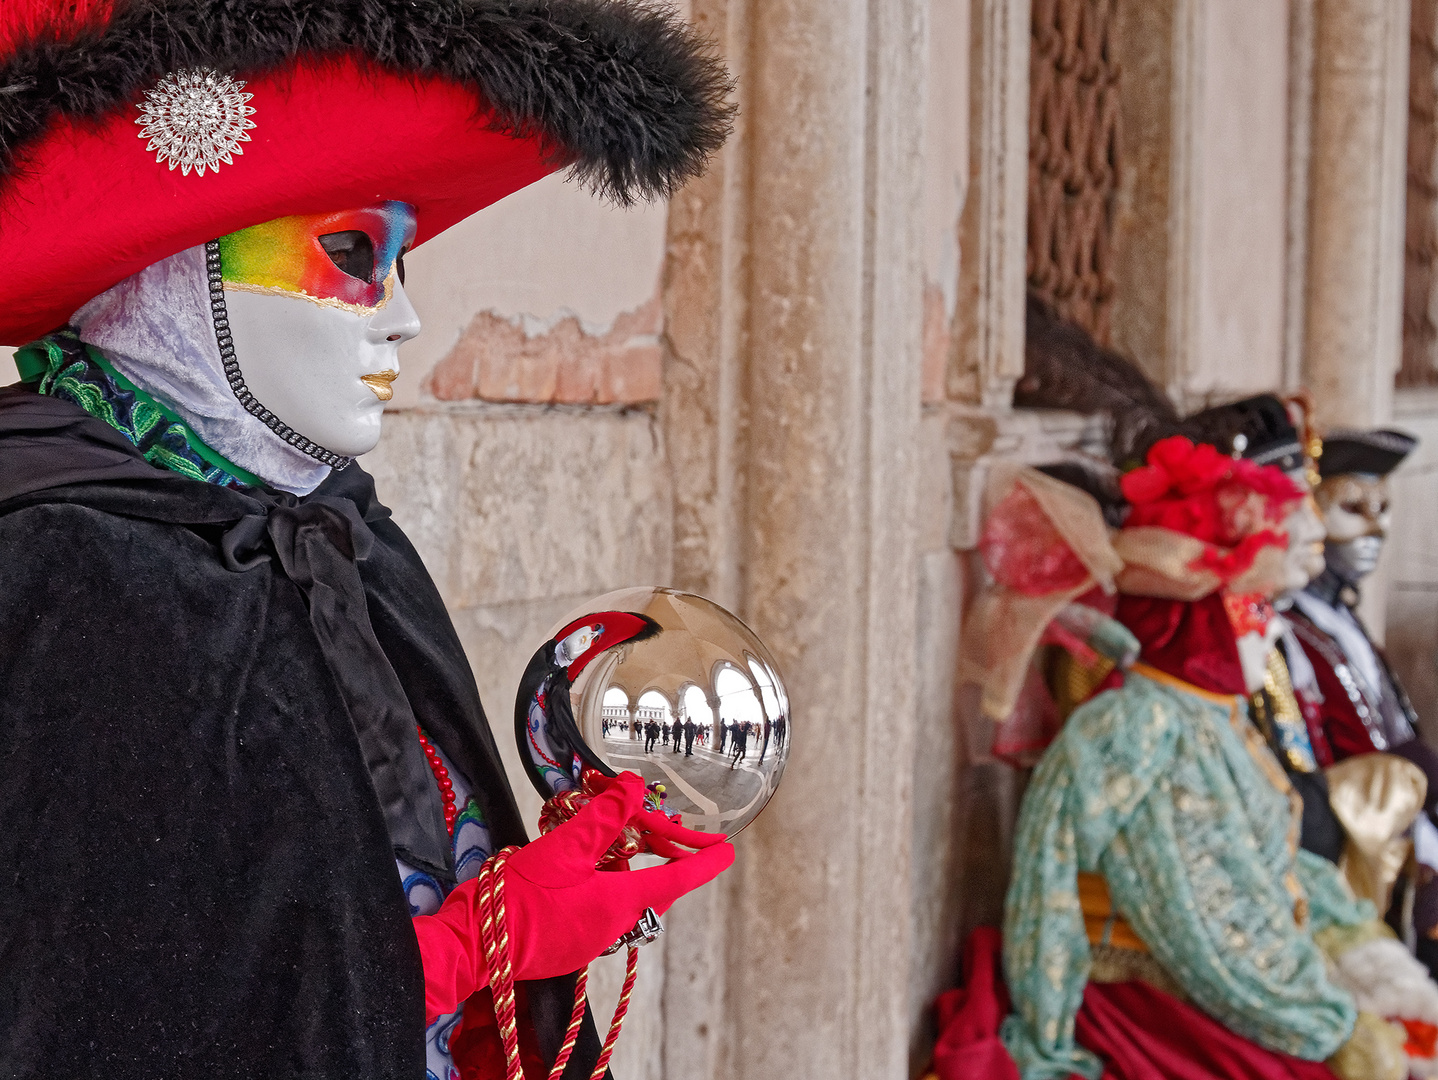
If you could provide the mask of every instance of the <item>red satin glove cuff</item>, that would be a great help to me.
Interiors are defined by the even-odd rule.
[[[472,879],[458,886],[435,915],[415,917],[413,923],[421,952],[425,981],[426,1025],[452,1012],[473,993],[489,985],[489,976],[481,942],[478,911],[475,894],[478,882]]]

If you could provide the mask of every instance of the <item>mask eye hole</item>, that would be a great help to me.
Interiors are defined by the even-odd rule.
[[[405,285],[405,278],[406,274],[404,260],[405,256],[409,250],[407,247],[401,250],[396,260],[395,268],[398,279],[401,286]]]
[[[346,274],[366,283],[372,283],[375,269],[374,245],[368,234],[361,230],[349,230],[322,235],[317,239],[337,268]]]

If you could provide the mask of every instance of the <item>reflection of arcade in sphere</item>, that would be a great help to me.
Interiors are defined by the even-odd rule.
[[[789,702],[769,651],[741,621],[707,599],[671,590],[649,587],[624,590],[597,599],[564,620],[566,626],[590,612],[610,610],[640,613],[661,627],[655,636],[618,645],[588,665],[570,688],[574,719],[586,743],[613,769],[638,771],[649,785],[663,785],[663,808],[693,829],[733,835],[755,818],[777,787],[790,747]]]

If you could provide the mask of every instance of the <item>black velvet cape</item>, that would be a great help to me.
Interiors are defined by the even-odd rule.
[[[419,723],[473,783],[497,845],[525,842],[525,833],[464,653],[431,578],[358,465],[335,474],[309,498],[198,483],[149,465],[121,434],[70,404],[11,387],[0,391],[0,888],[0,1078],[423,1079],[424,976],[390,834],[353,718],[357,697],[391,694],[378,704],[394,722]],[[527,984],[529,1007],[542,1055],[552,1060],[572,1003],[573,978]],[[322,621],[348,615],[361,630],[366,615],[382,654],[358,657],[327,638]],[[590,1023],[565,1076],[587,1076],[599,1046]],[[356,568],[364,596],[347,607],[337,580]]]

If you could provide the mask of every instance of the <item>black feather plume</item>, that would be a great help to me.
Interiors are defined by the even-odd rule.
[[[1172,401],[1132,361],[1099,344],[1081,328],[1062,320],[1037,297],[1029,295],[1026,314],[1025,371],[1014,392],[1015,407],[1062,409],[1107,417],[1110,423],[1110,456],[1114,464],[1124,469],[1140,462],[1151,443],[1177,430],[1180,420]]]

